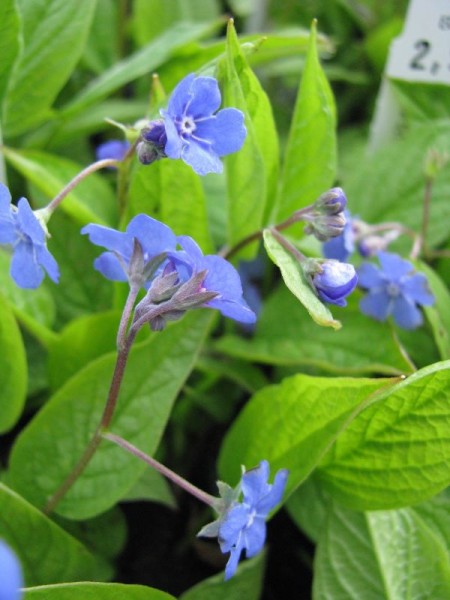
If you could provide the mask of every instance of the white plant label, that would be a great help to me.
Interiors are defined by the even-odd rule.
[[[416,82],[450,84],[450,0],[411,0],[409,6],[404,29],[401,35],[392,42],[386,73],[390,77]]]

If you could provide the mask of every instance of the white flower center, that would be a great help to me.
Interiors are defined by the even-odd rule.
[[[181,134],[186,134],[190,135],[195,131],[196,127],[196,125],[194,119],[188,116],[184,116],[182,120],[181,125]]]
[[[387,285],[386,290],[389,296],[394,298],[399,296],[401,292],[399,285],[395,283],[391,282]]]

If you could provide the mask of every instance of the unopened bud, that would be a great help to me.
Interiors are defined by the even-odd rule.
[[[324,193],[314,202],[314,210],[324,215],[337,215],[345,210],[347,204],[347,200],[344,191],[339,187],[331,189]]]
[[[310,259],[302,264],[306,275],[318,296],[322,301],[340,306],[346,306],[346,302],[345,298],[355,289],[358,279],[356,272],[353,265],[335,260],[320,260]]]

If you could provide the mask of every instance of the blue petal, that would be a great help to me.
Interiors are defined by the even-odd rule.
[[[193,73],[186,76],[174,89],[171,95],[168,105],[168,113],[174,118],[182,116],[184,113],[187,102],[191,99],[191,88],[195,78]]]
[[[45,231],[32,210],[26,198],[21,198],[18,203],[17,220],[20,230],[28,236],[35,243],[44,244],[46,240]]]
[[[183,141],[174,122],[168,112],[162,110],[161,114],[164,118],[166,134],[167,140],[165,146],[164,151],[167,156],[172,159],[178,159],[181,157],[181,153],[183,145]]]
[[[127,281],[127,276],[121,264],[116,255],[110,252],[106,252],[97,257],[94,261],[94,268],[102,274],[105,278],[115,281]]]
[[[185,114],[194,117],[194,121],[198,118],[207,117],[211,115],[219,109],[221,102],[221,97],[217,79],[210,77],[197,77],[192,83],[190,91],[192,95],[186,108]]]
[[[96,159],[98,160],[111,159],[122,160],[125,156],[127,152],[130,147],[130,142],[123,140],[110,140],[99,145],[96,149]]]
[[[398,255],[386,252],[379,252],[377,256],[378,256],[382,269],[386,276],[389,280],[395,282],[405,275],[414,271],[414,266],[409,262],[403,259]]]
[[[20,234],[17,230],[13,217],[8,213],[6,216],[0,215],[0,244],[14,244],[16,240]]]
[[[144,253],[149,258],[166,251],[175,249],[177,241],[176,237],[170,228],[163,223],[145,214],[139,214],[131,220],[127,227],[126,232],[131,239],[136,238],[140,243]]]
[[[18,600],[23,596],[19,589],[24,586],[21,567],[19,561],[14,553],[7,544],[0,540],[0,596],[2,600]]]
[[[223,156],[240,150],[246,138],[247,131],[244,125],[244,115],[240,110],[232,108],[228,108],[221,110],[216,116],[196,123],[196,129],[193,136],[212,142],[212,150],[219,156]]]
[[[374,265],[370,263],[364,263],[357,269],[358,277],[358,285],[363,288],[369,289],[378,287],[382,287],[386,285],[386,281],[383,277],[381,272],[379,268]]]
[[[435,303],[435,299],[428,287],[428,282],[426,276],[422,273],[416,273],[409,277],[405,277],[401,283],[401,287],[403,294],[409,297],[413,301],[418,304],[427,306]]]
[[[208,307],[219,310],[223,316],[230,318],[240,323],[249,324],[255,323],[257,319],[256,315],[248,306],[244,299],[237,301],[232,301],[224,299],[213,299],[206,304]]]
[[[245,550],[247,558],[251,558],[260,552],[264,545],[266,538],[266,533],[267,529],[265,519],[261,517],[255,516],[251,525],[243,531],[243,546]]]
[[[281,502],[284,492],[289,472],[287,469],[280,469],[275,476],[274,482],[269,493],[260,499],[257,504],[257,508],[258,514],[267,516],[267,514]]]
[[[2,183],[0,183],[0,216],[6,216],[10,215],[11,205],[11,195],[8,188]]]
[[[224,553],[230,551],[232,547],[237,545],[240,541],[243,528],[246,526],[249,520],[249,508],[242,504],[237,504],[230,509],[225,515],[219,529],[219,533],[218,538],[221,550]]]
[[[80,233],[89,235],[89,240],[94,244],[115,252],[126,258],[128,261],[131,256],[133,248],[133,241],[132,237],[122,232],[117,231],[111,228],[94,224],[89,224],[82,229]]]
[[[254,507],[260,498],[270,492],[271,487],[268,483],[268,479],[270,472],[269,464],[266,460],[262,460],[258,466],[245,472],[242,477],[241,489],[243,493],[244,501],[253,507]]]
[[[225,581],[229,580],[236,572],[241,553],[242,553],[242,547],[241,545],[231,550],[229,559],[226,565],[225,570],[225,578],[224,576]]]
[[[403,296],[398,296],[394,301],[392,313],[394,320],[399,327],[406,329],[414,329],[421,325],[424,320],[420,311],[412,301]]]
[[[198,245],[192,237],[183,235],[177,237],[177,241],[187,254],[191,262],[198,268],[195,270],[201,270],[207,268],[203,258],[205,258],[202,251]]]
[[[392,311],[393,305],[391,297],[387,294],[386,290],[382,289],[377,291],[371,292],[361,299],[359,306],[362,313],[372,317],[380,321],[385,321]]]
[[[51,279],[56,283],[58,283],[59,277],[59,270],[58,265],[54,257],[49,251],[45,245],[41,245],[39,246],[35,246],[35,250],[38,263],[44,268]]]
[[[223,167],[219,157],[213,152],[210,146],[202,144],[192,139],[182,147],[181,157],[184,162],[192,167],[195,172],[200,175],[205,175],[209,173],[222,173]]]
[[[11,276],[19,287],[29,289],[35,289],[41,284],[45,274],[43,269],[38,265],[35,254],[33,244],[24,241],[19,243],[15,246],[10,268]]]

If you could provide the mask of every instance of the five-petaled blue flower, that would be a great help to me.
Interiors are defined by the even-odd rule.
[[[45,275],[45,271],[54,282],[58,282],[59,276],[58,265],[46,246],[46,231],[32,210],[26,198],[20,198],[17,207],[11,204],[11,196],[7,187],[0,183],[0,244],[11,247],[13,254],[10,269],[11,276],[17,285],[22,288],[37,288],[41,283]]]
[[[175,88],[170,98],[167,110],[162,110],[161,114],[164,118],[167,141],[165,147],[165,155],[173,159],[181,159],[193,168],[196,173],[203,175],[210,173],[221,173],[223,169],[220,157],[238,151],[243,145],[246,135],[246,129],[243,123],[244,115],[240,110],[233,108],[224,108],[218,112],[221,102],[221,96],[217,81],[214,77],[196,77],[192,73],[183,79]]]
[[[243,297],[243,292],[240,277],[236,269],[222,257],[215,255],[208,255],[204,256],[201,250],[194,240],[188,236],[178,236],[177,240],[183,250],[170,254],[180,275],[180,279],[185,281],[201,271],[206,271],[206,275],[201,284],[201,291],[215,292],[219,295],[213,299],[208,301],[205,306],[217,309],[225,316],[246,324],[253,324],[256,320],[256,315],[248,306]]]
[[[99,256],[94,262],[94,267],[106,278],[115,281],[128,281],[132,275],[130,263],[133,255],[135,238],[139,243],[142,249],[143,259],[141,285],[147,289],[151,285],[151,280],[145,277],[145,268],[156,256],[175,250],[177,243],[176,237],[169,227],[145,214],[139,214],[130,221],[124,233],[111,228],[95,224],[89,224],[81,230],[81,234],[88,234],[91,242],[96,245],[102,246],[108,250]]]
[[[232,500],[218,520],[206,526],[198,535],[217,536],[222,553],[231,553],[225,569],[225,581],[234,575],[243,550],[245,550],[246,558],[251,558],[260,552],[264,546],[266,535],[266,520],[270,512],[282,499],[288,475],[288,470],[284,469],[278,471],[272,484],[268,484],[269,472],[269,463],[264,459],[257,467],[245,472],[237,489],[242,492],[242,501]]]
[[[99,160],[110,159],[123,160],[126,154],[130,147],[130,143],[126,140],[112,139],[114,140],[109,140],[99,145],[96,149],[96,159]]]
[[[22,596],[20,589],[23,585],[23,578],[20,564],[15,554],[6,543],[0,540],[0,600],[19,600]]]
[[[345,298],[353,291],[357,284],[358,278],[354,267],[350,264],[341,262],[337,260],[326,260],[320,263],[320,270],[312,276],[312,282],[321,300],[328,303],[343,307],[347,304]]]
[[[428,288],[427,280],[424,274],[416,272],[414,267],[411,263],[392,253],[378,252],[381,269],[370,263],[365,263],[358,269],[359,285],[370,292],[360,301],[360,308],[363,313],[380,321],[385,321],[391,314],[398,326],[405,329],[414,329],[422,324],[423,318],[418,306],[425,306],[432,305],[435,301],[434,297]]]

